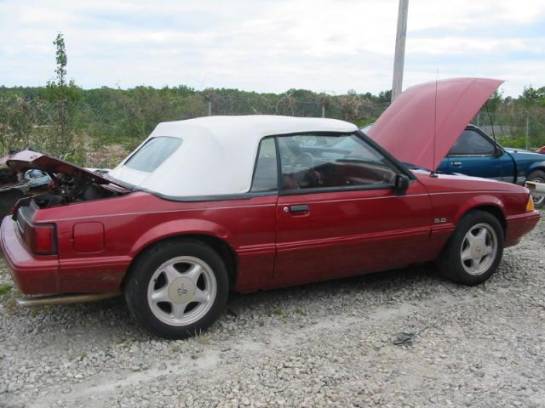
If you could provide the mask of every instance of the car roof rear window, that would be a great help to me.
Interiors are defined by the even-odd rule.
[[[182,143],[182,139],[173,137],[156,137],[149,140],[142,146],[125,162],[124,166],[136,170],[146,172],[152,172],[157,169],[160,165],[178,149]]]

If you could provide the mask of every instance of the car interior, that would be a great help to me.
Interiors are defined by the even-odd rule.
[[[395,177],[395,171],[384,161],[383,157],[369,147],[343,137],[304,136],[278,137],[282,168],[281,185],[282,190],[290,190],[388,184],[392,184]],[[252,191],[272,191],[278,188],[276,151],[273,138],[263,140],[259,153],[254,176]]]
[[[378,154],[367,149],[360,149],[361,145],[355,143],[349,144],[350,139],[334,141],[332,145],[317,145],[311,146],[299,143],[295,140],[281,137],[279,145],[282,162],[282,186],[284,190],[323,188],[328,188],[348,186],[387,184],[391,184],[395,177],[395,171],[386,164]],[[331,140],[317,140],[321,142],[331,142]]]

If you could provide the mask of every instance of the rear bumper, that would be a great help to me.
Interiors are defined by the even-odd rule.
[[[30,295],[59,293],[59,287],[58,274],[59,264],[57,256],[47,256],[37,257],[30,253],[23,243],[19,235],[16,222],[9,217],[5,217],[2,222],[0,229],[0,246],[11,273],[13,279],[21,292]]]
[[[507,217],[507,224],[505,242],[505,247],[512,246],[518,244],[523,236],[529,232],[536,226],[540,219],[540,213],[537,211],[530,212]]]

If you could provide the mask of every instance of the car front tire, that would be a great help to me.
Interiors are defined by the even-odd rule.
[[[209,246],[199,241],[174,240],[159,243],[139,257],[131,271],[125,286],[125,298],[130,312],[142,326],[153,334],[168,339],[182,339],[201,333],[217,320],[226,306],[229,290],[228,272],[222,258]]]
[[[445,277],[455,282],[467,285],[476,285],[485,281],[495,272],[501,260],[503,254],[504,236],[503,229],[498,219],[488,212],[475,210],[465,215],[460,221],[441,256],[438,263],[440,273]]]

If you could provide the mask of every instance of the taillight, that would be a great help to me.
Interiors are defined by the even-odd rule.
[[[40,255],[48,255],[57,254],[57,249],[56,230],[54,224],[35,224],[30,227],[28,231],[29,241],[30,239],[29,245],[33,253]]]

